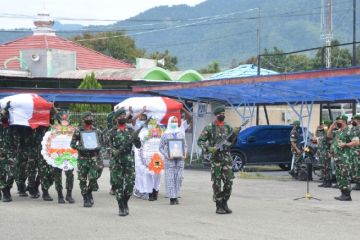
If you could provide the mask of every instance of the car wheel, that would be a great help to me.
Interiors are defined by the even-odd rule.
[[[243,153],[239,152],[231,152],[233,166],[232,167],[233,172],[237,172],[241,170],[244,167],[245,163],[245,155]]]
[[[291,169],[291,165],[289,164],[279,164],[279,166],[282,170],[287,171],[289,171]]]

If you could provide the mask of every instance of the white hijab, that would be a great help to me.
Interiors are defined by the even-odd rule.
[[[177,119],[175,116],[170,116],[172,117],[169,117],[168,121],[167,128],[164,133],[175,133],[180,132],[180,127],[179,129],[178,125],[177,123],[177,127],[174,129],[170,127],[171,123],[174,118]]]

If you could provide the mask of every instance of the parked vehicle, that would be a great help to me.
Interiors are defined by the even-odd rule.
[[[236,144],[231,149],[231,153],[233,160],[233,171],[239,171],[246,165],[277,165],[284,170],[289,170],[291,166],[292,157],[290,141],[290,133],[293,126],[287,125],[262,125],[258,126],[250,127],[239,133]]]

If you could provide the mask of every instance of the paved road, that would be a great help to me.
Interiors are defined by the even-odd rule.
[[[260,239],[285,239],[325,239],[329,240],[336,239],[359,240],[360,232],[360,192],[353,192],[353,202],[338,202],[332,198],[340,193],[335,189],[323,189],[316,187],[317,183],[310,183],[310,192],[323,201],[309,200],[305,199],[296,201],[292,199],[305,195],[306,186],[304,182],[296,182],[283,177],[270,179],[251,179],[236,177],[233,192],[229,205],[235,213],[228,215],[218,215],[214,213],[215,209],[211,199],[211,188],[209,171],[185,170],[185,178],[180,205],[170,206],[168,199],[163,197],[164,189],[160,189],[160,200],[152,202],[131,198],[130,203],[130,215],[126,217],[119,217],[116,201],[108,193],[109,172],[106,168],[100,182],[100,191],[94,194],[95,204],[93,208],[89,209],[83,208],[77,180],[74,195],[77,201],[74,205],[67,204],[61,205],[56,202],[48,202],[15,196],[12,203],[0,203],[0,240],[41,239],[63,240],[72,239],[108,239],[207,239]],[[54,198],[56,194],[52,188],[51,194]]]

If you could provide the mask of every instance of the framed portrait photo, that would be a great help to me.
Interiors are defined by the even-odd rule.
[[[100,147],[99,144],[97,133],[96,131],[82,131],[80,132],[81,136],[81,139],[82,145],[85,149],[92,150],[96,148]]]
[[[184,139],[168,139],[168,151],[169,159],[175,159],[184,158],[185,156],[185,148]]]

